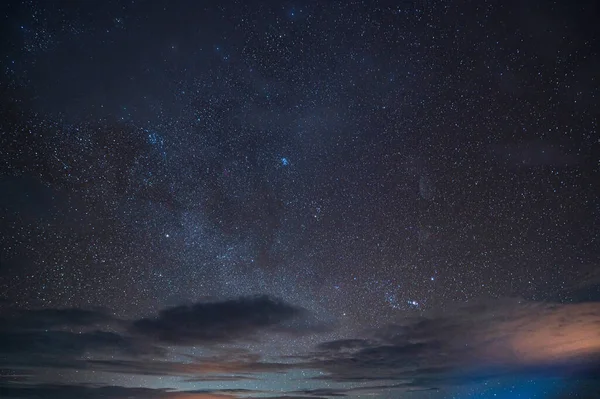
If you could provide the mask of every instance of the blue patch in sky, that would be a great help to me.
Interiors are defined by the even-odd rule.
[[[148,133],[148,142],[158,150],[164,159],[166,159],[167,154],[166,153],[165,145],[165,141],[163,137],[159,134],[153,131],[146,129],[145,128],[145,132]]]

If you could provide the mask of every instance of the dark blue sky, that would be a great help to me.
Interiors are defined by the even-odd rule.
[[[0,327],[0,392],[2,397],[183,397],[244,396],[330,397],[334,396],[427,397],[566,397],[595,389],[587,384],[600,348],[594,328],[600,319],[598,303],[598,98],[600,61],[594,2],[347,2],[25,1],[0,5],[1,27],[0,267],[1,317],[8,327]]]

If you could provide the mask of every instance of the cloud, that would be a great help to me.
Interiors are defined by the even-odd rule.
[[[140,355],[158,355],[163,352],[158,348],[116,333],[103,331],[97,331],[78,333],[53,330],[49,331],[34,331],[0,332],[0,353],[5,357],[13,356],[21,358],[33,356],[56,356],[59,360],[67,357],[80,356],[90,353],[113,354],[118,354],[135,356]]]
[[[258,397],[248,397],[247,399],[298,399],[317,399],[322,398],[320,399],[324,399],[327,397],[304,396],[288,395],[284,395],[282,396],[278,396]]]
[[[363,339],[344,339],[322,343],[316,346],[318,350],[325,351],[336,351],[340,352],[345,350],[349,351],[368,347],[372,345],[371,341]]]
[[[348,396],[386,392],[448,389],[466,384],[513,376],[548,377],[565,377],[591,380],[600,376],[600,302],[585,302],[573,304],[540,303],[511,300],[474,303],[436,313],[404,317],[387,326],[348,338],[316,343],[312,351],[281,360],[264,358],[237,345],[255,344],[261,334],[279,332],[290,333],[295,331],[295,325],[306,326],[310,316],[306,310],[269,297],[261,296],[199,303],[165,309],[155,316],[131,321],[113,319],[98,312],[53,310],[13,312],[2,319],[12,321],[0,329],[0,369],[13,370],[0,378],[0,388],[14,397],[133,397],[165,398],[227,396],[248,396],[253,392],[213,391],[177,392],[168,390],[124,391],[119,387],[37,385],[36,373],[51,369],[93,371],[99,374],[181,377],[181,382],[256,380],[257,388],[262,375],[303,369],[319,372],[313,388],[281,393],[285,397],[321,397]],[[200,356],[186,354],[185,347],[194,345],[209,350]],[[97,330],[103,325],[111,325],[112,331]],[[316,331],[301,327],[300,332]],[[19,380],[32,385],[19,386]]]
[[[395,384],[375,385],[369,385],[346,388],[324,388],[301,390],[293,392],[295,394],[302,394],[320,397],[344,397],[358,395],[367,395],[371,396],[375,394],[381,394],[383,390],[388,390],[400,389],[411,392],[420,391],[437,391],[437,388],[425,387],[420,387],[406,384],[406,383]]]
[[[587,378],[597,370],[600,359],[600,304],[595,302],[566,305],[512,301],[502,301],[460,307],[451,312],[401,320],[401,322],[380,329],[367,339],[350,339],[321,343],[304,366],[322,370],[325,374],[317,379],[344,382],[396,381],[395,388],[412,389],[426,389],[457,385],[511,375],[576,376]]]
[[[88,327],[103,324],[111,323],[115,318],[105,313],[98,311],[73,308],[66,309],[46,309],[9,311],[6,315],[0,317],[0,330],[37,330],[50,329],[62,327]]]
[[[238,359],[223,356],[217,357],[194,358],[189,362],[174,362],[158,360],[149,361],[145,360],[88,360],[85,366],[97,371],[104,371],[113,373],[164,376],[184,376],[197,381],[214,380],[223,375],[226,380],[240,380],[249,378],[249,374],[264,373],[276,373],[283,372],[295,367],[293,364],[273,362],[266,362],[258,360]]]
[[[310,331],[310,316],[306,310],[267,296],[256,296],[220,301],[202,302],[187,306],[172,307],[159,312],[155,317],[135,320],[120,320],[99,311],[75,309],[6,310],[0,317],[0,368],[19,370],[23,372],[48,369],[85,370],[134,375],[159,376],[177,376],[198,380],[216,380],[221,376],[226,380],[239,380],[251,378],[252,374],[264,372],[281,372],[289,369],[292,365],[275,362],[263,362],[259,356],[242,351],[226,350],[219,346],[220,355],[197,357],[188,356],[187,361],[178,362],[166,361],[167,355],[174,352],[172,346],[202,345],[213,348],[215,343],[233,344],[257,339],[258,334],[270,332],[303,333]],[[110,331],[100,330],[103,326]]]
[[[314,389],[300,390],[295,392],[295,393],[308,395],[313,397],[315,396],[322,397],[320,396],[329,397],[346,397],[349,390],[340,389],[324,388]]]
[[[161,311],[157,317],[137,320],[132,325],[131,332],[150,337],[159,342],[178,345],[190,345],[219,343],[253,339],[258,332],[282,331],[286,324],[307,314],[305,310],[267,296],[257,296],[253,297],[245,297],[219,302],[197,303],[193,305],[178,306]]]
[[[118,386],[105,386],[71,385],[33,384],[34,385],[15,384],[11,385],[0,385],[0,397],[7,399],[79,399],[83,398],[90,399],[184,399],[227,399],[232,397],[238,391],[224,391],[220,394],[219,391],[176,391],[167,389],[133,388]]]

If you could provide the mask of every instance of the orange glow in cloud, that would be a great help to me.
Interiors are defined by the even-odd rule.
[[[540,315],[531,315],[529,320],[525,320],[510,341],[511,346],[515,355],[525,362],[539,362],[561,360],[600,353],[600,310],[598,304],[580,304],[576,305],[567,305],[545,312]]]
[[[479,338],[483,356],[503,362],[527,364],[562,361],[600,354],[600,306],[596,303],[584,303],[580,304],[551,306],[543,305],[531,305],[503,314],[503,321],[491,323]]]

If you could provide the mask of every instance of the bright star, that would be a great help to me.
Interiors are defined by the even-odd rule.
[[[283,157],[282,159],[281,157],[281,162],[282,166],[288,166],[289,164],[289,162],[287,158]]]

